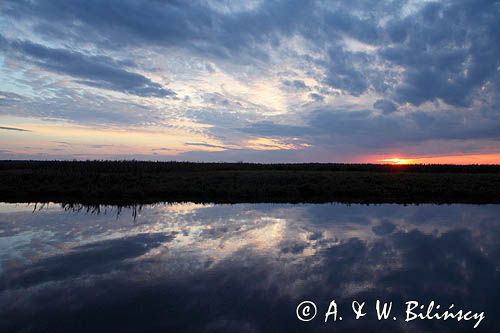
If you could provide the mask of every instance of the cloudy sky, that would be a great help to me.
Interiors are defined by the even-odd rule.
[[[0,8],[0,159],[104,159],[130,158],[158,160],[291,162],[373,162],[398,157],[420,162],[500,163],[500,1],[482,0],[426,1],[352,0],[348,1],[182,0],[49,0],[1,0]]]

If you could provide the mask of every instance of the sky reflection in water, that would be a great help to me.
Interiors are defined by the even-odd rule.
[[[116,209],[110,208],[97,214],[65,210],[55,203],[34,212],[33,205],[0,204],[0,331],[34,331],[73,332],[77,331],[164,332],[314,332],[347,330],[403,332],[472,330],[472,322],[415,321],[407,324],[403,320],[403,306],[397,306],[399,321],[378,321],[370,314],[363,320],[356,321],[346,315],[343,322],[323,323],[324,313],[331,299],[336,299],[341,309],[350,310],[350,301],[357,299],[373,304],[378,299],[403,303],[411,298],[423,302],[435,300],[442,304],[484,311],[487,317],[478,331],[498,331],[500,303],[500,206],[448,205],[403,206],[399,205],[278,205],[270,204],[202,205],[187,203],[144,207],[134,220],[131,209],[123,209],[117,219]],[[300,322],[295,315],[296,305],[305,299],[314,300],[320,309],[317,319],[307,323]]]

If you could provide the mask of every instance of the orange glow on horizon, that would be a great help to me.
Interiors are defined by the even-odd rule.
[[[407,159],[395,157],[393,158],[391,158],[378,160],[378,162],[381,162],[396,165],[402,165],[413,164],[416,162],[412,159]]]
[[[431,156],[421,157],[396,157],[386,158],[374,157],[370,160],[374,160],[378,163],[384,163],[396,165],[421,164],[461,164],[465,165],[469,164],[500,164],[500,154],[490,154],[486,153],[484,154],[456,155]]]

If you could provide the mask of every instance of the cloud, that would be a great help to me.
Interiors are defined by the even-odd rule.
[[[247,51],[253,56],[265,58],[264,54],[249,45],[262,41],[268,41],[275,32],[292,32],[301,16],[291,16],[300,8],[309,6],[306,2],[289,1],[266,2],[254,11],[244,11],[228,14],[221,12],[205,1],[173,1],[165,2],[155,1],[147,2],[131,0],[114,0],[103,2],[96,0],[66,2],[57,0],[53,1],[7,1],[5,10],[6,14],[17,19],[36,20],[39,32],[47,34],[54,38],[75,40],[82,39],[111,48],[121,48],[132,45],[155,44],[165,46],[180,46],[215,56],[226,58]],[[54,28],[56,24],[67,28],[61,32]]]
[[[305,83],[303,80],[295,80],[291,81],[289,80],[285,80],[281,83],[287,87],[293,88],[297,90],[310,90],[310,89]]]
[[[2,17],[8,23],[0,38],[0,51],[6,60],[1,71],[10,84],[2,89],[19,93],[21,97],[0,95],[3,114],[63,119],[75,122],[167,126],[173,120],[183,118],[189,122],[207,125],[193,129],[218,139],[219,145],[195,142],[187,143],[202,147],[227,149],[229,142],[242,146],[253,136],[280,139],[293,138],[313,145],[301,152],[300,159],[314,149],[316,156],[339,156],[395,147],[417,150],[417,144],[438,140],[442,146],[460,152],[476,149],[495,149],[500,121],[500,42],[498,38],[500,7],[497,1],[448,0],[437,2],[358,1],[340,2],[284,0],[247,2],[110,0],[105,2],[94,0],[56,1],[40,0],[7,1],[3,2]],[[214,152],[215,156],[238,160],[237,155],[274,160],[273,156],[241,149],[237,151]],[[66,75],[82,86],[65,87],[50,82],[50,73]],[[99,89],[118,91],[130,95],[137,104],[114,97],[104,98]],[[160,82],[164,77],[175,81],[175,92]],[[141,97],[172,97],[154,103]],[[276,158],[288,159],[293,154],[285,153]],[[41,71],[27,71],[34,63]]]
[[[319,160],[330,157],[332,161],[337,154],[366,154],[384,150],[389,147],[399,149],[437,140],[452,140],[456,142],[471,140],[469,146],[475,140],[487,140],[494,142],[500,138],[500,118],[486,118],[480,113],[461,112],[446,110],[427,112],[420,111],[409,114],[391,113],[378,114],[370,110],[332,109],[327,107],[313,110],[305,119],[305,124],[301,126],[280,124],[270,121],[254,123],[240,130],[245,133],[258,136],[277,137],[300,137],[312,145],[301,157]],[[329,152],[325,157],[319,155]]]
[[[25,58],[30,62],[49,71],[77,78],[76,82],[90,86],[113,90],[144,97],[163,97],[174,96],[175,94],[172,90],[164,88],[159,84],[154,82],[142,75],[128,71],[122,68],[120,62],[105,56],[90,56],[73,50],[51,48],[28,41],[15,40],[11,41],[4,39],[0,46],[11,53],[13,52]]]
[[[32,131],[28,130],[22,128],[12,127],[0,126],[0,130],[18,131],[23,132],[30,132]]]
[[[111,266],[117,267],[121,265],[126,265],[126,260],[138,257],[157,247],[174,239],[176,235],[160,233],[151,233],[147,234],[139,234],[123,238],[111,239],[89,243],[76,247],[67,253],[46,258],[33,265],[16,279],[16,286],[21,286],[26,287],[45,282],[52,282],[86,274],[96,274],[104,272]]]
[[[39,1],[6,1],[4,12],[11,17],[34,22],[41,34],[50,32],[52,38],[77,40],[82,39],[105,48],[122,48],[139,45],[156,45],[183,48],[202,55],[238,62],[247,59],[270,60],[269,46],[278,47],[284,38],[296,35],[302,36],[326,54],[326,59],[318,63],[326,69],[324,83],[357,97],[372,89],[383,91],[389,89],[394,99],[401,103],[408,102],[417,105],[439,99],[453,106],[470,106],[474,92],[497,73],[500,45],[495,33],[500,26],[496,17],[500,9],[495,1],[474,2],[469,0],[433,2],[422,5],[407,15],[402,15],[404,3],[381,1],[368,5],[361,1],[331,5],[316,1],[281,1],[265,2],[236,11],[213,6],[203,1],[184,2],[98,1]],[[380,65],[401,66],[403,77],[402,83],[384,84],[379,72],[384,68]],[[374,46],[376,51],[351,51],[344,41],[344,37]],[[160,88],[149,82],[140,82],[145,88],[140,94],[162,95]],[[293,80],[283,84],[300,89],[307,89],[302,80]],[[57,25],[65,28],[59,36],[53,31]],[[397,75],[386,71],[383,76]],[[53,30],[46,28],[49,23]],[[382,18],[388,22],[381,24]]]
[[[452,112],[448,110],[439,112],[418,112],[402,115],[377,115],[368,110],[337,110],[319,109],[311,113],[308,124],[310,128],[309,133],[313,133],[320,141],[323,135],[327,135],[330,141],[354,142],[358,147],[382,148],[389,144],[403,145],[437,139],[454,140],[489,139],[496,140],[500,137],[500,119],[486,119],[480,114],[473,114],[466,112]]]
[[[394,112],[397,111],[397,105],[391,101],[387,100],[379,99],[373,105],[374,108],[377,109],[382,110],[384,114],[389,114]]]
[[[186,146],[203,147],[211,148],[228,149],[232,149],[224,146],[223,146],[211,144],[206,143],[194,142],[189,142],[185,143]]]
[[[403,18],[395,18],[387,23],[387,28],[389,40],[386,47],[381,48],[380,56],[393,65],[401,66],[404,71],[402,82],[394,86],[394,98],[401,103],[408,102],[417,106],[428,101],[441,100],[450,105],[464,107],[471,105],[474,96],[483,85],[491,80],[497,80],[499,75],[498,71],[500,51],[500,43],[497,32],[500,27],[497,17],[500,13],[500,7],[497,1],[475,1],[464,0],[439,3],[428,3],[414,15]]]
[[[367,77],[361,68],[368,62],[368,57],[362,54],[353,53],[337,48],[330,50],[330,60],[327,66],[327,73],[325,83],[335,88],[340,89],[354,96],[359,96],[367,91],[370,84]]]
[[[239,129],[240,131],[251,134],[259,136],[271,136],[290,137],[301,136],[305,134],[309,133],[310,129],[306,126],[298,126],[294,125],[280,124],[270,121],[262,121],[253,123],[246,127]]]
[[[316,102],[323,102],[324,100],[324,96],[316,93],[311,93],[310,92],[309,97]]]
[[[0,91],[0,106],[8,106],[13,105],[23,100],[23,96],[20,95],[15,93],[10,92]],[[0,50],[1,48],[1,40],[0,41]],[[0,37],[1,38],[1,34]]]
[[[163,147],[161,148],[152,149],[152,151],[176,151],[176,149]]]

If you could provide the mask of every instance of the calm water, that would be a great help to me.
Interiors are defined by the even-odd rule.
[[[220,205],[177,204],[142,207],[135,217],[134,210],[110,208],[93,211],[65,209],[55,203],[44,207],[22,204],[0,204],[0,332],[112,332],[336,332],[340,331],[439,332],[472,331],[475,321],[416,320],[405,322],[405,301],[414,300],[426,305],[433,300],[447,310],[452,303],[454,308],[486,313],[476,331],[500,332],[500,205],[446,205],[403,206],[399,205],[283,205],[261,204]],[[305,300],[313,301],[317,308],[317,316],[309,322],[301,322],[296,315],[297,305]],[[375,306],[376,299],[394,302],[389,320],[377,320]],[[340,320],[323,322],[331,300],[336,300]],[[365,316],[356,321],[351,307],[353,299],[365,303]]]

